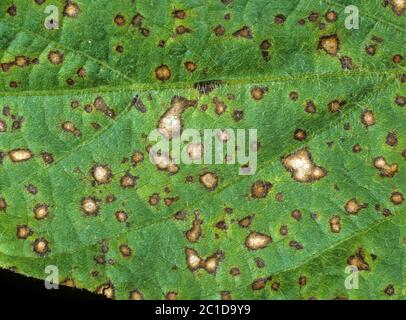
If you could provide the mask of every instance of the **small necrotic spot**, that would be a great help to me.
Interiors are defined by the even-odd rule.
[[[396,133],[392,132],[391,132],[387,134],[386,139],[386,144],[392,147],[395,147],[398,143],[398,139]]]
[[[365,49],[366,53],[369,55],[374,56],[376,53],[377,49],[377,45],[368,45]]]
[[[7,124],[5,120],[0,119],[0,132],[6,132],[7,130]]]
[[[261,278],[256,280],[251,284],[252,291],[253,290],[260,290],[265,288],[266,284],[270,279],[268,278]]]
[[[216,97],[214,97],[213,100],[213,102],[215,106],[215,113],[220,116],[221,115],[225,113],[227,109],[227,105],[223,102],[225,101],[221,101]]]
[[[122,222],[120,223],[124,223],[127,222],[128,218],[128,214],[124,211],[120,210],[121,211],[117,211],[115,214],[117,221]]]
[[[123,15],[119,14],[115,16],[114,21],[117,26],[123,26],[125,23],[125,17]]]
[[[49,251],[48,242],[47,240],[43,238],[38,238],[40,239],[36,239],[33,244],[33,248],[34,252],[38,254],[39,256],[43,256],[47,254]]]
[[[233,34],[234,37],[240,37],[248,39],[250,39],[252,38],[252,34],[251,29],[247,26],[245,26],[235,32]]]
[[[163,81],[169,80],[171,76],[171,71],[168,66],[163,64],[164,65],[161,65],[155,69],[155,76],[158,80]]]
[[[391,296],[395,294],[395,289],[393,285],[392,284],[388,285],[384,290],[384,293],[389,296]]]
[[[232,300],[231,293],[228,291],[221,291],[220,294],[221,300]]]
[[[131,256],[132,254],[132,249],[126,244],[122,244],[121,246],[120,244],[119,250],[121,255],[126,258]]]
[[[11,16],[15,16],[17,13],[17,8],[14,4],[10,6],[7,9],[7,13]]]
[[[298,283],[300,287],[302,287],[306,285],[307,283],[307,277],[305,276],[300,276],[298,280]]]
[[[50,51],[48,55],[48,60],[53,64],[57,65],[62,63],[63,61],[63,54],[59,51]]]
[[[48,205],[44,204],[37,204],[34,208],[34,215],[37,220],[41,220],[47,218],[47,217],[49,213]]]
[[[147,111],[146,107],[141,98],[139,95],[137,95],[133,98],[132,103],[133,105],[139,112],[144,113]]]
[[[283,193],[279,192],[277,194],[276,192],[275,199],[275,200],[279,202],[283,202],[285,199],[285,197]]]
[[[235,277],[236,276],[240,275],[241,273],[239,268],[235,267],[231,268],[229,272],[231,276]]]
[[[246,247],[251,250],[256,250],[265,248],[269,245],[268,244],[272,242],[272,238],[269,236],[262,233],[256,232],[254,231],[249,234],[246,239],[245,242]]]
[[[9,84],[10,88],[17,88],[18,85],[16,81],[11,81]]]
[[[406,97],[404,96],[400,96],[398,95],[395,100],[395,102],[398,106],[403,107],[406,105]]]
[[[192,61],[188,61],[184,63],[185,69],[190,72],[194,72],[196,69],[196,64]]]
[[[392,58],[393,63],[398,64],[402,62],[403,61],[403,57],[401,55],[397,54],[398,55],[394,55]]]
[[[177,297],[178,293],[173,291],[166,293],[165,296],[165,300],[177,300]]]
[[[237,122],[243,119],[244,115],[244,111],[238,110],[234,110],[232,116],[233,120]]]
[[[2,110],[2,114],[7,117],[10,116],[11,112],[11,110],[9,106],[4,106]]]
[[[164,203],[166,206],[170,206],[174,204],[175,202],[179,200],[179,197],[175,196],[177,197],[170,197],[164,198]]]
[[[306,112],[312,114],[316,113],[316,107],[313,101],[309,100],[307,102],[306,100],[305,111]]]
[[[280,288],[280,283],[278,282],[273,282],[271,286],[271,289],[274,291],[278,291]]]
[[[19,239],[26,239],[32,235],[33,233],[33,231],[26,225],[18,225],[16,229],[16,237]]]
[[[175,10],[172,12],[172,16],[175,18],[180,19],[185,19],[186,17],[186,12],[183,10]]]
[[[304,247],[300,242],[293,240],[289,242],[289,246],[292,248],[296,249],[297,250],[302,250]]]
[[[261,269],[265,267],[265,263],[264,260],[258,257],[256,258],[255,259],[255,263],[258,269],[259,268]]]
[[[132,188],[136,186],[136,180],[139,178],[132,175],[128,172],[120,178],[120,183],[121,187],[126,188]]]
[[[72,134],[78,137],[81,135],[81,131],[78,129],[76,127],[72,122],[68,121],[65,121],[61,126],[64,131]]]
[[[294,139],[300,141],[306,140],[307,136],[307,134],[305,130],[301,129],[299,129],[299,128],[295,130],[293,136]]]
[[[76,73],[77,73],[78,77],[83,78],[86,76],[86,69],[83,67],[82,67],[78,69]]]
[[[355,144],[352,149],[352,150],[354,153],[358,153],[362,151],[362,148],[360,144]]]
[[[308,20],[311,22],[315,22],[317,21],[319,17],[319,13],[315,12],[311,12],[308,17]]]
[[[37,194],[38,190],[34,185],[30,184],[27,187],[26,185],[26,189],[30,194],[34,195]]]
[[[285,225],[283,225],[281,226],[279,232],[280,230],[280,235],[285,236],[288,234],[288,227]]]
[[[328,106],[330,112],[335,113],[341,110],[342,106],[344,106],[346,103],[346,101],[334,100],[330,102]]]
[[[396,205],[401,205],[404,201],[404,195],[402,193],[398,192],[393,192],[391,195],[390,199],[393,204]]]
[[[188,33],[191,33],[191,29],[190,29],[186,27],[181,25],[182,26],[177,26],[175,30],[176,32],[176,34],[181,35]]]
[[[225,33],[225,28],[221,25],[217,25],[213,30],[214,34],[217,36],[223,36]]]
[[[140,151],[135,151],[131,156],[131,162],[133,166],[137,166],[139,164],[143,162],[144,158],[144,156],[142,152]]]
[[[260,180],[258,181],[256,181],[251,187],[251,194],[252,198],[256,199],[265,198],[268,194],[273,185],[271,183]]]
[[[265,51],[269,50],[271,46],[271,42],[268,40],[263,40],[260,45],[260,49],[263,51]]]
[[[28,58],[24,56],[16,56],[14,62],[16,66],[20,67],[24,67],[28,65],[29,65],[30,61],[29,58]]]
[[[339,216],[335,215],[329,220],[330,228],[331,232],[335,233],[339,233],[341,230],[341,221]]]
[[[339,58],[342,68],[345,70],[351,70],[355,68],[354,64],[353,66],[352,58],[351,58],[347,56],[342,56],[344,57],[340,57],[340,60]]]
[[[141,27],[143,22],[144,18],[140,13],[137,13],[132,19],[132,24],[133,26],[138,28]]]
[[[151,206],[157,206],[159,204],[160,200],[160,195],[157,193],[155,193],[150,196],[148,201]]]
[[[302,217],[302,215],[301,211],[296,209],[297,210],[292,211],[291,215],[293,219],[294,218],[296,221],[300,221]]]
[[[0,212],[5,212],[7,208],[7,203],[5,199],[6,198],[0,197]]]
[[[251,90],[251,96],[254,100],[258,101],[262,99],[268,90],[266,87],[253,87]]]
[[[244,228],[248,228],[251,224],[253,219],[253,216],[247,216],[239,220],[239,222],[238,222],[240,227]]]
[[[327,22],[332,23],[336,21],[338,17],[337,18],[337,13],[333,11],[329,11],[325,14],[325,18]]]
[[[77,3],[73,2],[72,0],[68,0],[66,6],[65,4],[64,10],[63,12],[64,16],[71,17],[76,17],[79,13],[80,9]]]
[[[361,115],[361,122],[367,127],[374,125],[376,123],[375,119],[374,114],[371,110],[364,110]]]
[[[286,18],[283,14],[279,14],[275,16],[274,21],[277,24],[282,24],[280,25],[284,24],[285,20],[286,22]]]
[[[54,161],[54,159],[52,154],[47,152],[41,152],[41,156],[44,163],[48,165],[52,164]]]
[[[97,215],[99,211],[99,207],[97,199],[93,197],[86,197],[81,200],[81,207],[84,213],[88,216],[95,216]]]
[[[299,96],[298,92],[294,91],[293,91],[289,93],[289,98],[293,101],[297,101],[299,97]]]

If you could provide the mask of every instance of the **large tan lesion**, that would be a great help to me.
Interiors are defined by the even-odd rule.
[[[180,133],[182,126],[182,114],[186,108],[194,106],[197,104],[197,100],[189,100],[185,98],[174,96],[171,102],[171,106],[164,114],[160,119],[157,127],[165,138],[169,140],[180,135]]]
[[[313,160],[310,152],[305,148],[297,151],[288,155],[282,159],[282,163],[287,170],[291,172],[292,178],[296,181],[302,183],[310,183],[319,180],[323,178],[327,175],[327,171],[323,168],[315,164]]]
[[[380,156],[378,157],[377,157],[373,160],[373,164],[376,169],[379,170],[381,178],[382,177],[393,178],[395,174],[399,171],[399,167],[397,163],[391,163],[393,164],[388,163],[386,159],[384,157]]]
[[[216,272],[220,262],[224,259],[224,252],[220,251],[215,252],[213,255],[209,256],[205,259],[201,257],[197,251],[191,248],[186,248],[185,250],[186,258],[186,262],[188,267],[191,271],[195,271],[199,269],[203,269],[207,272],[211,274],[217,273]]]

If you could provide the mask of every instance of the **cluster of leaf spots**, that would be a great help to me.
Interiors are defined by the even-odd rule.
[[[405,117],[403,22],[406,5],[404,0],[388,0],[378,5],[360,4],[362,11],[380,10],[382,20],[365,15],[365,28],[357,32],[344,29],[344,2],[300,5],[300,1],[281,3],[261,1],[245,3],[247,16],[241,16],[243,2],[236,0],[212,0],[195,6],[183,1],[168,7],[160,3],[153,9],[147,1],[100,2],[65,0],[59,4],[63,17],[59,30],[45,31],[37,19],[47,1],[32,0],[29,5],[17,0],[0,4],[1,66],[0,77],[4,93],[0,98],[0,243],[0,266],[44,279],[43,264],[57,264],[61,269],[62,285],[83,287],[110,298],[139,300],[157,298],[170,300],[194,298],[245,299],[283,298],[324,299],[404,297],[401,270],[406,242],[404,211],[405,200],[404,169],[406,157],[405,130],[401,124]],[[247,147],[258,154],[258,167],[253,176],[237,176],[237,169],[245,165],[186,165],[175,163],[170,154],[151,152],[153,145],[147,134],[157,128],[168,142],[179,136],[185,128],[258,128],[258,140]],[[344,290],[345,266],[357,266],[366,285],[358,293]],[[190,159],[200,159],[205,147],[202,143],[189,143],[186,149]],[[215,139],[225,143],[231,138],[224,130]],[[327,261],[331,277],[319,271]],[[71,36],[82,28],[77,34],[80,44]],[[385,243],[395,243],[393,250]]]

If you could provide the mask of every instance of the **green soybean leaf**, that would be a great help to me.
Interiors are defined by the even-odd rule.
[[[0,266],[31,277],[46,279],[57,269],[60,284],[83,288],[118,299],[404,299],[406,225],[404,196],[406,191],[405,29],[405,1],[217,0],[98,1],[6,0],[0,2]],[[177,164],[170,158],[157,164],[150,161],[149,153],[155,142],[148,135],[158,127],[171,135],[173,121],[181,124],[182,130],[195,129],[201,133],[206,129],[257,130],[257,138],[245,147],[257,156],[257,167],[225,157],[228,163]],[[189,154],[202,153],[201,145],[188,145]]]

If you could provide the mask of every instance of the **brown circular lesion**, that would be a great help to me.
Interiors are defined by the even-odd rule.
[[[190,72],[194,72],[195,71],[197,67],[195,63],[192,61],[186,61],[184,64],[186,70]]]
[[[43,256],[49,253],[49,244],[47,240],[43,238],[39,238],[35,240],[33,244],[33,251],[39,255],[39,256]]]
[[[98,202],[98,201],[95,197],[91,196],[89,196],[82,199],[81,204],[82,211],[88,216],[96,216],[98,213],[100,209]]]
[[[126,21],[124,16],[120,14],[116,15],[114,19],[114,23],[118,26],[122,26],[124,25]]]
[[[68,0],[64,8],[63,12],[64,16],[69,17],[74,17],[78,16],[79,12],[80,12],[80,8],[78,4],[71,0]]]
[[[162,81],[166,81],[170,79],[171,77],[171,71],[169,67],[167,65],[163,64],[162,64],[155,69],[155,76],[158,80]]]
[[[33,233],[32,229],[26,225],[18,225],[16,228],[16,237],[19,239],[26,239],[32,235]]]
[[[399,205],[403,204],[404,200],[405,200],[404,195],[400,192],[393,192],[391,195],[390,199],[393,204],[395,205]]]
[[[48,205],[44,204],[45,203],[40,203],[35,206],[33,212],[34,210],[34,217],[38,220],[40,220],[44,219],[48,217],[49,211]]]
[[[62,63],[64,58],[63,54],[60,51],[56,50],[54,51],[50,51],[48,54],[48,60],[53,64],[58,65]]]

